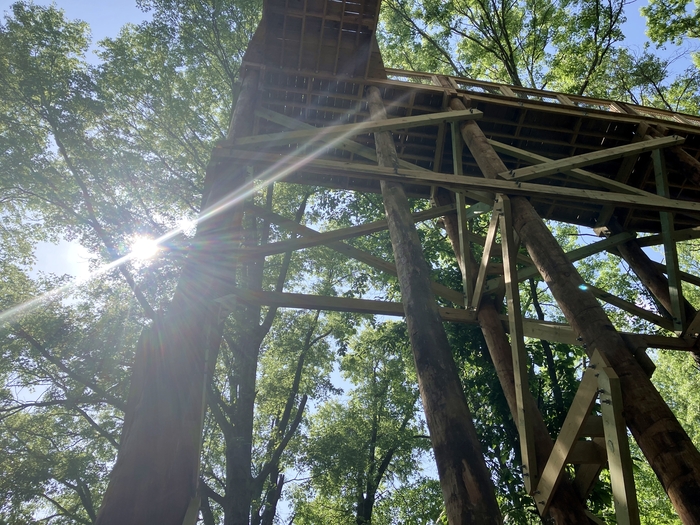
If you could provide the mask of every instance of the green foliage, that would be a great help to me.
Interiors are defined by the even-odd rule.
[[[67,20],[59,8],[17,2],[0,27],[0,305],[2,311],[69,282],[66,277],[28,275],[37,241],[73,239],[92,252],[95,267],[125,254],[136,235],[158,236],[197,214],[206,165],[215,142],[225,137],[237,97],[240,60],[261,13],[258,0],[143,0],[151,21],[124,27],[118,37],[98,43],[100,65],[89,65],[85,55],[91,43],[87,24]],[[222,522],[231,511],[231,500],[242,501],[253,522],[277,504],[271,496],[284,473],[296,523],[392,523],[423,524],[444,522],[440,489],[428,466],[432,464],[404,325],[353,314],[260,309],[239,304],[225,325],[225,339],[213,372],[203,443],[202,476],[208,497],[202,511],[206,525]],[[50,302],[2,327],[0,334],[0,523],[92,523],[116,453],[133,354],[139,332],[148,322],[149,310],[165,310],[192,240],[182,234],[170,240],[156,262],[107,273],[69,298]],[[699,111],[697,67],[673,77],[669,60],[658,58],[649,47],[636,55],[622,45],[625,2],[588,0],[450,1],[384,0],[379,38],[387,65],[624,100],[693,113]],[[522,487],[517,433],[478,328],[449,324],[448,332],[504,516],[512,523],[535,523],[533,503]],[[399,298],[397,279],[348,260],[323,246],[279,256],[237,270],[238,283],[253,282],[261,265],[262,289],[348,297]],[[383,219],[381,196],[284,185],[255,194],[254,204],[317,229],[330,229]],[[583,349],[530,341],[530,386],[552,435],[556,434],[576,386]],[[692,363],[683,356],[659,353],[654,381],[697,443],[700,426]],[[697,10],[690,12],[686,3],[652,3],[645,10],[652,39],[661,43],[696,36]],[[577,266],[588,281],[635,304],[651,301],[644,291],[630,286],[625,267],[613,259],[590,258]],[[462,286],[451,248],[436,220],[417,226],[434,278],[456,290]],[[674,513],[649,468],[640,461],[636,476],[646,523],[676,523]],[[538,317],[536,301],[549,321],[562,319],[548,294],[536,285],[520,289],[527,316]],[[347,242],[389,262],[394,258],[386,231]],[[252,242],[272,242],[295,238],[284,229],[260,220],[250,224]],[[648,327],[613,308],[607,310],[618,327],[633,331]],[[610,513],[610,491],[595,489],[591,508]],[[580,232],[563,226],[557,233],[563,245],[573,248]],[[693,244],[682,250],[684,268],[698,272]],[[234,473],[251,488],[245,497],[235,490]],[[690,301],[700,304],[696,289],[687,288]],[[411,201],[414,211],[427,208],[427,201]],[[484,229],[483,216],[474,229]]]
[[[427,487],[431,485],[428,480],[414,479],[422,451],[427,446],[422,423],[416,417],[418,393],[403,323],[387,322],[372,328],[368,326],[351,342],[349,350],[341,359],[340,368],[343,377],[354,385],[343,398],[330,400],[319,406],[309,420],[309,430],[303,446],[303,458],[297,467],[309,472],[309,481],[298,487],[292,494],[295,505],[295,521],[302,523],[397,523],[397,517],[387,500],[410,503],[403,511],[411,514],[414,524],[436,519],[441,509],[432,498],[408,488],[414,481]],[[420,502],[416,509],[409,505],[414,501]]]
[[[693,2],[689,0],[650,0],[647,6],[641,7],[641,12],[647,19],[647,33],[653,42],[660,44],[671,42],[679,44],[686,38],[696,38],[700,36],[700,15],[697,1]]]

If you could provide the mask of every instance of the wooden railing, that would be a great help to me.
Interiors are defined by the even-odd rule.
[[[485,94],[502,96],[522,100],[535,101],[566,106],[573,106],[590,109],[660,119],[700,127],[700,117],[623,102],[572,95],[537,89],[517,87],[498,83],[469,79],[461,77],[449,76],[387,68],[386,72],[390,80],[403,82],[445,87],[445,81],[455,90],[478,94]]]

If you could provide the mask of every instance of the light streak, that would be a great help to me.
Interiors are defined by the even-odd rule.
[[[248,181],[239,188],[212,205],[195,220],[183,222],[178,226],[151,242],[156,247],[184,232],[216,216],[248,198],[262,187],[285,178],[290,174],[302,168],[311,161],[319,157],[326,149],[331,148],[355,135],[352,128],[344,134],[326,142],[322,138],[330,128],[319,128],[319,134],[309,139],[307,143],[299,146],[295,153],[280,158],[280,161],[267,168],[253,179]],[[131,252],[72,282],[54,289],[39,296],[12,307],[0,314],[0,327],[4,327],[19,320],[24,315],[41,306],[60,299],[81,285],[103,275],[116,268],[133,260],[141,258],[138,250]],[[298,157],[298,162],[283,167],[288,157]],[[318,142],[322,142],[309,152],[304,153],[310,145]],[[347,115],[352,116],[353,112]]]

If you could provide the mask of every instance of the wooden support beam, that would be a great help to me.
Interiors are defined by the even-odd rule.
[[[640,525],[640,520],[633,474],[633,466],[628,443],[626,426],[623,414],[623,402],[619,378],[611,367],[601,367],[598,371],[598,385],[601,392],[600,397],[601,407],[613,496],[617,521],[618,525]]]
[[[483,190],[511,195],[537,196],[556,199],[560,201],[589,202],[603,205],[612,203],[619,206],[660,211],[686,212],[690,214],[700,215],[700,203],[667,198],[651,195],[634,195],[593,190],[549,186],[542,184],[466,176],[458,177],[448,174],[440,174],[412,169],[390,168],[354,163],[273,155],[255,152],[237,151],[232,153],[222,150],[216,150],[213,155],[222,158],[234,158],[252,163],[269,163],[275,166],[273,171],[260,179],[263,183],[270,179],[277,179],[283,168],[290,172],[300,170],[335,176],[383,180],[432,186],[441,186],[454,191],[475,190]]]
[[[455,196],[458,220],[459,244],[460,259],[465,263],[465,269],[472,259],[468,228],[468,218],[466,214],[467,204],[463,192],[456,192]],[[463,176],[463,148],[464,144],[459,131],[459,127],[457,122],[452,122],[450,126],[452,147],[453,165],[453,172],[455,176]],[[463,290],[465,297],[465,307],[471,307],[474,295],[472,289],[473,282],[469,270],[462,273],[462,280]]]
[[[400,316],[405,315],[400,303],[392,302],[301,294],[241,290],[237,289],[233,295],[217,299],[223,307],[231,307],[235,296],[240,296],[248,302],[268,306],[317,310],[344,311],[375,315]],[[575,333],[569,325],[526,318],[523,321],[523,333],[526,338],[544,339],[554,343],[562,343],[576,346],[580,344]],[[687,351],[691,348],[688,342],[683,339],[656,335],[623,333],[622,335],[633,344],[642,347]],[[473,324],[477,322],[474,312],[459,308],[440,308],[441,319],[446,322]],[[499,318],[505,330],[509,330],[508,316],[500,314]]]
[[[645,191],[605,177],[596,174],[591,172],[579,169],[573,169],[562,172],[565,174],[571,176],[595,186],[601,186],[608,189],[621,192],[642,195],[652,195]],[[488,140],[489,144],[498,152],[507,155],[536,164],[540,164],[553,161],[549,158],[533,153],[493,140]]]
[[[564,172],[570,170],[632,155],[636,155],[661,148],[682,144],[686,140],[678,136],[670,136],[611,148],[557,160],[552,160],[536,165],[498,173],[498,175],[505,179],[524,181]]]
[[[293,144],[302,142],[309,144],[331,138],[343,139],[363,134],[437,125],[443,122],[461,121],[480,118],[483,114],[474,108],[462,111],[441,112],[415,116],[388,119],[383,121],[366,121],[357,123],[269,134],[243,137],[232,143],[222,142],[218,144],[217,148],[245,147],[261,145],[266,146]]]
[[[474,307],[478,309],[487,275],[488,264],[491,256],[491,252],[495,244],[496,235],[501,211],[494,208],[487,233],[481,260],[477,275],[476,281],[472,298],[470,302]]]
[[[364,263],[373,268],[390,274],[396,276],[397,272],[395,265],[369,253],[342,242],[335,241],[325,244],[330,248],[349,257]],[[255,207],[256,215],[260,217],[275,223],[291,232],[306,236],[312,237],[321,234],[317,231],[295,222],[282,216],[259,207]],[[438,296],[456,304],[462,304],[463,298],[461,293],[432,280],[431,284],[433,292]]]
[[[635,234],[630,232],[624,232],[590,244],[577,248],[566,253],[568,260],[574,262],[612,248],[631,239],[635,239]],[[529,266],[520,269],[518,273],[518,281],[522,282],[530,278],[535,277],[539,278],[539,273],[529,258],[519,259],[519,262],[529,263]],[[500,286],[500,277],[488,280],[483,292],[490,292],[496,289]]]
[[[602,300],[625,311],[630,314],[646,320],[668,330],[673,330],[673,322],[665,317],[656,314],[618,297],[592,285],[585,285],[586,289],[590,291],[593,295]]]
[[[700,277],[694,275],[683,271],[679,271],[678,274],[683,281],[687,282],[696,286],[700,286]],[[668,269],[666,265],[662,263],[659,263],[654,261],[654,265],[667,275],[668,275]]]
[[[559,434],[536,489],[535,499],[540,515],[545,515],[548,509],[574,445],[581,435],[584,427],[584,423],[590,414],[595,401],[598,382],[593,368],[588,368],[585,372],[561,430]]]
[[[686,324],[685,305],[683,297],[676,244],[673,238],[674,232],[673,213],[669,211],[660,213],[663,240],[667,272],[672,315],[674,330],[677,334],[683,333]],[[652,154],[657,192],[661,196],[666,197],[670,195],[664,158],[661,150],[654,150]]]
[[[674,230],[673,235],[673,239],[675,242],[679,242],[696,239],[700,238],[700,227],[694,227],[681,230]],[[663,234],[656,234],[637,238],[637,242],[640,247],[654,246],[663,244]]]
[[[382,180],[380,184],[406,317],[407,329],[415,362],[420,393],[438,472],[448,520],[453,523],[479,523],[485,525],[499,525],[502,521],[490,473],[486,465],[448,340],[431,287],[430,270],[423,253],[420,240],[411,217],[409,204],[401,181]],[[396,169],[398,157],[393,139],[388,131],[375,132],[375,144],[379,166]],[[387,117],[379,89],[371,86],[367,91],[366,98],[372,121],[385,122]]]
[[[239,288],[231,295],[220,297],[219,302],[225,307],[230,303],[239,300],[252,304],[283,308],[305,309],[314,310],[350,312],[354,313],[400,317],[404,317],[404,308],[402,303],[374,300],[280,292],[248,290]],[[440,308],[440,314],[443,320],[449,322],[468,323],[476,323],[476,317],[474,313],[463,309],[447,308]]]
[[[330,143],[335,148],[347,151],[376,163],[377,159],[375,150],[357,143],[351,139],[339,139],[335,137],[325,137],[319,137],[319,142]],[[318,130],[318,128],[271,110],[261,108],[256,110],[255,114],[270,121],[295,130]],[[468,213],[470,217],[489,211],[493,199],[486,195],[465,191],[465,195],[475,200],[477,204],[471,207]],[[439,172],[445,140],[445,123],[440,123],[436,147],[435,168],[432,172]],[[406,169],[431,173],[431,171],[404,160],[398,158],[398,166]]]
[[[530,396],[527,366],[527,353],[524,341],[523,323],[517,279],[516,256],[519,247],[515,243],[510,210],[510,202],[508,198],[503,196],[498,196],[494,208],[494,215],[498,215],[501,233],[503,257],[504,279],[506,287],[506,293],[516,395],[518,432],[519,434],[524,485],[529,494],[533,494],[539,482],[539,476],[532,425],[530,423],[532,417],[530,404],[525,401]]]
[[[293,250],[299,250],[366,235],[382,231],[388,228],[386,219],[370,223],[319,233],[309,236],[267,244],[252,248],[241,250],[242,257],[252,257],[267,256],[282,253]],[[412,214],[415,223],[440,217],[455,210],[455,206],[446,206],[438,208],[432,208]],[[262,208],[251,207],[254,213]]]

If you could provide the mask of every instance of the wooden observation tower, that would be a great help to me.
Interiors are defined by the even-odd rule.
[[[631,431],[685,523],[700,523],[700,455],[648,379],[654,368],[645,350],[661,348],[695,352],[700,318],[682,295],[681,281],[700,285],[700,278],[679,271],[676,242],[700,237],[700,118],[627,104],[451,77],[384,68],[375,36],[380,0],[267,0],[259,27],[244,58],[242,87],[229,138],[215,149],[210,170],[231,174],[231,166],[249,166],[253,176],[239,184],[252,189],[271,180],[383,194],[388,220],[321,233],[247,203],[239,212],[267,220],[297,235],[293,240],[240,249],[246,258],[323,245],[400,278],[402,303],[284,293],[242,288],[222,300],[294,308],[307,308],[406,316],[448,513],[453,523],[498,523],[479,488],[485,468],[478,447],[474,447],[471,422],[451,379],[454,370],[440,321],[480,324],[519,430],[526,485],[541,514],[561,523],[599,522],[582,505],[602,469],[609,468],[618,523],[640,523],[626,433]],[[527,386],[525,337],[584,346],[590,362],[559,436],[552,442]],[[647,310],[582,281],[571,262],[608,251],[623,258],[657,301],[658,311]],[[463,289],[455,290],[430,280],[413,223],[442,216],[463,276]],[[519,302],[518,282],[541,276],[569,322],[560,324],[523,318]],[[601,240],[565,254],[541,219],[548,219],[599,229]],[[669,336],[620,333],[609,320],[599,300],[666,330]],[[349,239],[389,228],[396,262],[388,262],[343,242]],[[468,230],[469,219],[490,212],[490,227],[485,239]],[[406,196],[430,199],[432,207],[411,217]],[[641,247],[663,245],[666,264],[651,261]],[[495,298],[504,289],[508,316]],[[474,245],[484,246],[481,261],[473,259]]]

